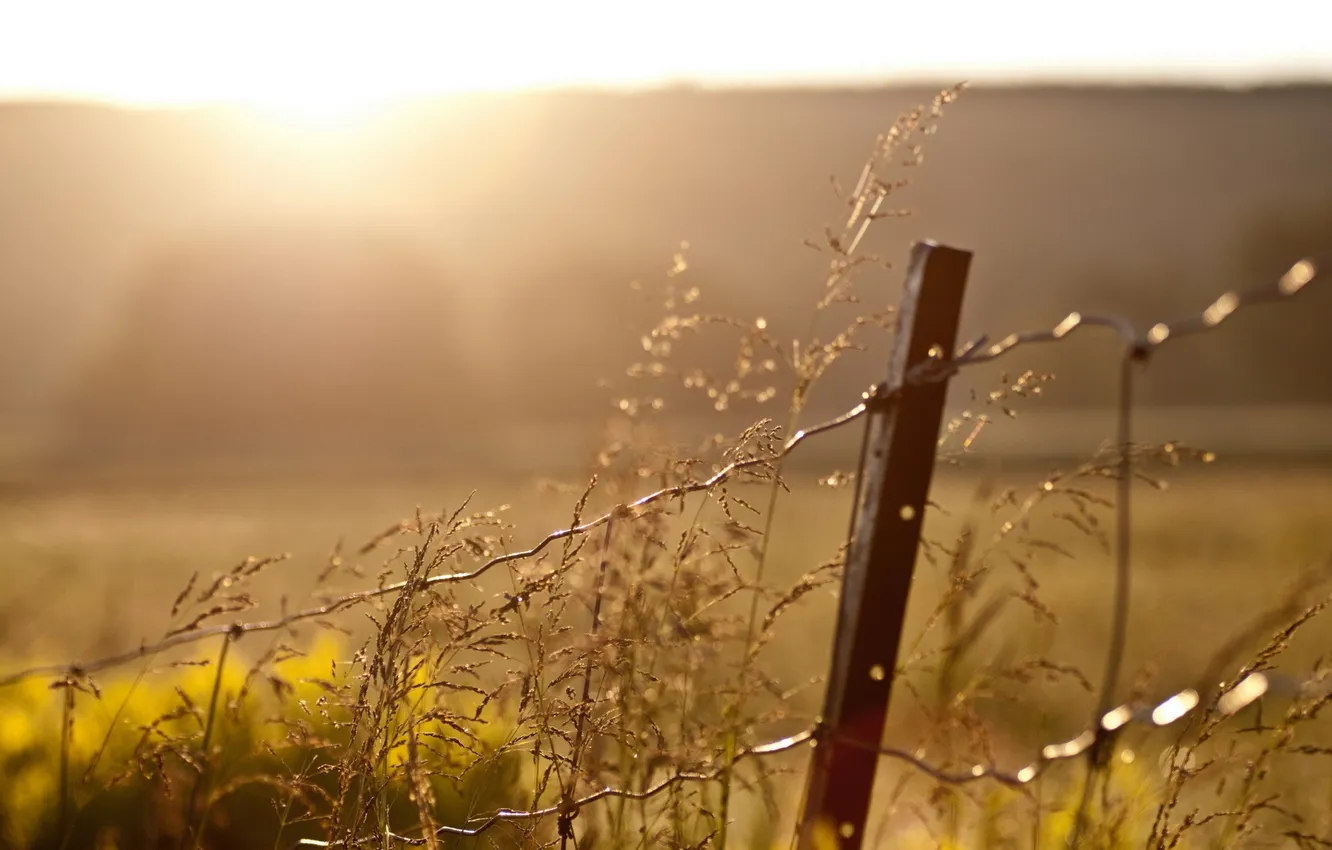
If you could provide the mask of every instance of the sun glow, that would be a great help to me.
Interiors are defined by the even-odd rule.
[[[1332,5],[1299,0],[1269,0],[1261,14],[1215,14],[1200,27],[1195,4],[1124,0],[1092,30],[1056,0],[1015,0],[1007,4],[958,0],[947,38],[907,36],[937,29],[937,10],[927,4],[884,4],[870,0],[830,0],[817,11],[788,15],[759,0],[677,0],[670,4],[637,4],[614,0],[567,0],[561,3],[462,3],[445,0],[225,0],[20,0],[0,18],[0,97],[94,99],[136,106],[243,104],[295,124],[324,129],[356,124],[379,108],[441,94],[581,85],[632,87],[686,80],[714,84],[793,82],[869,82],[916,77],[940,82],[1056,78],[1151,79],[1177,77],[1235,81],[1267,75],[1332,75],[1332,59],[1322,35],[1332,21]],[[861,32],[884,32],[887,42],[864,49],[846,41],[848,23]]]
[[[286,125],[315,132],[325,132],[366,124],[382,113],[392,101],[390,96],[376,97],[313,88],[308,90],[277,91],[261,93],[237,100],[236,106],[268,122]]]
[[[275,74],[262,80],[257,73],[253,76],[233,77],[225,88],[216,86],[218,94],[211,102],[224,106],[256,131],[277,141],[313,150],[312,145],[331,153],[358,142],[360,138],[370,133],[403,96],[385,81],[372,85],[373,79],[353,79],[333,73],[317,76],[283,76]],[[183,91],[180,96],[165,99],[169,103],[184,101],[187,96]]]
[[[379,4],[285,0],[234,0],[228,4],[129,0],[114,4],[56,0],[28,6],[20,21],[30,32],[26,39],[0,25],[0,81],[5,89],[26,97],[91,99],[139,108],[220,106],[244,111],[269,123],[324,133],[352,129],[401,104],[442,94],[517,88],[559,80],[560,67],[532,34],[507,37],[505,20],[492,10],[456,8],[452,4],[386,0]]]

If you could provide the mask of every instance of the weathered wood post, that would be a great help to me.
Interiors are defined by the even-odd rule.
[[[913,245],[886,384],[871,403],[853,535],[845,568],[829,683],[798,829],[799,850],[828,847],[827,838],[835,838],[842,849],[862,847],[881,740],[884,731],[926,501],[932,478],[947,389],[947,379],[906,387],[904,379],[923,363],[952,358],[956,345],[960,312],[972,253],[924,241]]]

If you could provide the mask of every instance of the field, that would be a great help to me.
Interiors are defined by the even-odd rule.
[[[4,645],[13,658],[40,654],[54,660],[75,660],[129,648],[160,633],[173,599],[196,570],[205,579],[247,558],[291,553],[291,560],[267,577],[262,596],[269,605],[285,594],[296,604],[310,593],[310,581],[341,539],[349,551],[415,511],[452,509],[475,490],[474,507],[488,509],[509,504],[515,549],[569,524],[571,499],[539,489],[535,480],[515,476],[483,481],[257,486],[103,488],[9,497],[0,507],[0,557],[9,567],[4,599]],[[1238,625],[1279,599],[1288,582],[1332,556],[1332,474],[1321,467],[1229,465],[1222,460],[1211,466],[1160,472],[1168,490],[1140,486],[1134,525],[1134,612],[1129,664],[1159,663],[1163,686],[1180,685]],[[1032,566],[1046,601],[1072,625],[1059,630],[1060,654],[1092,671],[1100,664],[1113,560],[1100,548],[1048,513],[1033,520],[1033,532],[1070,548],[1076,561],[1050,553]],[[787,584],[834,551],[845,532],[851,506],[851,491],[813,486],[816,472],[794,473],[795,491],[777,506],[783,521],[774,538],[770,580]],[[940,470],[932,498],[952,515],[932,514],[925,536],[950,543],[985,470],[956,471]],[[826,667],[832,591],[809,603],[811,636],[794,641],[805,653],[792,657],[792,676],[814,675]],[[917,617],[939,592],[937,571],[923,560],[918,571]],[[1004,474],[1001,484],[1025,496],[1043,481],[1041,468],[1027,463],[1028,470]]]

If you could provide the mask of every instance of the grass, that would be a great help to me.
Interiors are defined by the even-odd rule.
[[[799,745],[820,708],[852,493],[848,476],[780,453],[821,378],[891,324],[861,307],[860,275],[881,266],[864,248],[901,181],[888,173],[920,164],[920,146],[955,93],[947,94],[899,120],[877,143],[847,203],[848,218],[818,243],[830,269],[805,330],[790,345],[763,321],[702,314],[683,254],[666,275],[662,321],[642,335],[645,362],[628,366],[620,414],[583,479],[540,488],[527,479],[493,479],[479,492],[441,481],[284,484],[18,489],[0,509],[0,554],[11,567],[3,641],[6,669],[132,651],[115,666],[67,666],[0,687],[0,759],[10,783],[0,794],[0,837],[13,847],[501,846],[774,847],[792,833],[807,750]],[[1277,693],[1227,720],[1199,671],[1232,681],[1279,666],[1297,680],[1318,674],[1329,635],[1312,572],[1332,554],[1332,477],[1313,471],[1242,466],[1177,446],[1137,446],[1131,622],[1117,692],[1097,694],[1116,586],[1111,521],[1118,450],[1068,470],[994,470],[959,449],[976,418],[951,431],[932,497],[912,598],[873,820],[874,839],[902,846],[1052,847],[1080,834],[1088,846],[1213,847],[1268,835],[1315,847],[1332,842],[1321,760],[1332,753],[1316,720],[1327,695]],[[1093,764],[1055,763],[1032,783],[1012,776],[1049,742],[1077,736],[1099,701],[1151,704],[1190,686],[1207,698],[1196,717],[1164,731],[1127,727]],[[976,413],[1019,412],[985,427],[1017,430],[1048,376],[993,372],[996,391],[977,398]],[[691,404],[754,417],[739,434],[671,441],[659,412]],[[737,346],[733,362],[694,363],[689,341],[703,333],[731,335]],[[854,457],[852,429],[811,438],[843,442]],[[753,747],[796,734],[768,753]]]

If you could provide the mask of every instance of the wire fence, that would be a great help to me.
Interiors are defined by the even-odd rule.
[[[984,335],[962,346],[952,358],[935,351],[929,361],[909,371],[900,385],[875,387],[841,415],[794,433],[774,453],[733,461],[709,477],[659,489],[579,524],[553,531],[525,550],[496,555],[472,569],[381,585],[350,593],[272,619],[208,626],[195,623],[131,650],[81,662],[27,667],[0,675],[0,689],[36,678],[51,678],[67,687],[90,675],[185,646],[220,637],[227,645],[244,635],[283,630],[301,622],[323,619],[377,598],[477,579],[501,565],[535,558],[553,544],[586,535],[615,521],[638,519],[653,504],[713,490],[749,469],[770,465],[798,451],[807,442],[860,423],[875,406],[893,406],[907,388],[942,382],[961,370],[1001,358],[1029,345],[1060,342],[1082,328],[1102,327],[1113,332],[1124,349],[1117,443],[1125,447],[1131,442],[1133,368],[1173,341],[1216,329],[1239,312],[1250,307],[1287,300],[1324,275],[1313,260],[1301,260],[1272,285],[1245,292],[1226,292],[1197,314],[1140,328],[1123,316],[1072,313],[1050,328],[1008,334],[994,343]],[[1223,687],[1215,680],[1222,671],[1205,670],[1198,681],[1154,705],[1109,705],[1122,656],[1128,609],[1127,587],[1130,573],[1128,475],[1121,475],[1117,514],[1117,563],[1112,642],[1094,721],[1076,737],[1044,746],[1028,765],[1006,771],[992,764],[978,764],[964,771],[943,771],[908,750],[887,746],[872,747],[877,755],[902,763],[941,784],[956,785],[988,780],[1018,789],[1029,785],[1054,764],[1086,756],[1107,740],[1129,728],[1162,729],[1209,710],[1216,717],[1230,717],[1268,696],[1305,699],[1332,695],[1332,680],[1321,676],[1305,680],[1258,669]],[[500,809],[476,818],[466,827],[439,826],[433,835],[376,835],[375,842],[388,838],[410,846],[433,845],[437,836],[476,836],[502,823],[558,818],[564,828],[582,809],[607,799],[646,800],[682,784],[715,781],[738,762],[772,756],[829,739],[836,732],[817,722],[792,735],[705,759],[703,764],[675,770],[648,787],[636,790],[605,787],[577,796],[567,792],[557,805],[527,810]],[[304,838],[305,846],[329,846],[328,842]]]

